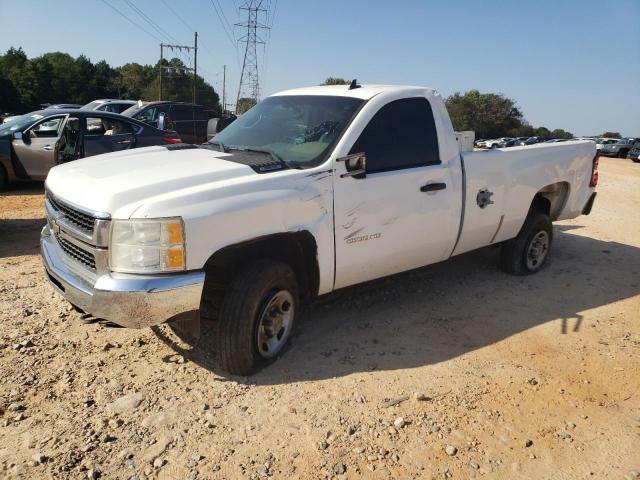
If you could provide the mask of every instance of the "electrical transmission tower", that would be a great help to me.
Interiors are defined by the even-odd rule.
[[[236,105],[237,109],[240,98],[251,98],[256,104],[260,97],[260,90],[258,70],[258,62],[257,45],[266,43],[258,34],[258,29],[268,29],[271,28],[259,21],[259,16],[267,12],[262,6],[265,0],[247,0],[240,6],[240,10],[244,10],[248,13],[246,22],[237,23],[236,26],[246,28],[246,32],[238,41],[245,44],[244,56]]]

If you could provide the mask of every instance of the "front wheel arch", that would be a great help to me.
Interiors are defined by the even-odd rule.
[[[219,317],[221,304],[227,289],[231,283],[235,273],[251,263],[265,259],[280,262],[290,266],[295,273],[299,286],[300,299],[304,302],[311,300],[318,294],[320,278],[319,269],[317,243],[312,233],[306,230],[294,232],[285,232],[262,236],[225,247],[217,251],[209,257],[204,267],[205,275],[205,283],[201,303],[201,309],[202,317],[215,320]]]

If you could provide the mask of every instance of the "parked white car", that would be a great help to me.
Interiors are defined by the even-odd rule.
[[[169,145],[108,154],[55,167],[46,180],[46,207],[48,222],[41,235],[41,250],[48,277],[55,289],[81,310],[127,327],[145,327],[176,319],[196,321],[200,318],[218,321],[214,348],[222,369],[235,374],[249,375],[282,353],[304,302],[343,287],[435,263],[487,245],[501,244],[501,267],[515,275],[537,273],[546,261],[553,239],[552,222],[590,213],[596,195],[597,157],[593,142],[571,142],[479,152],[460,152],[441,94],[429,88],[394,86],[324,86],[285,91],[265,99],[204,145]]]
[[[486,148],[502,148],[506,142],[507,142],[513,139],[510,137],[502,137],[500,138],[486,141],[485,144]]]

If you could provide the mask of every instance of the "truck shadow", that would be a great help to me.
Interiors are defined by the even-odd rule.
[[[42,218],[22,219],[0,219],[0,258],[28,255],[33,255],[39,253],[39,247],[40,231],[47,221],[43,216]]]
[[[44,182],[40,181],[28,181],[26,182],[22,182],[12,183],[6,186],[4,190],[0,191],[0,197],[11,196],[39,195],[41,195],[44,193]]]
[[[43,182],[34,182],[10,183],[5,190],[0,191],[0,258],[37,254],[39,250],[39,232],[46,222],[42,210],[43,201],[35,208],[30,207],[35,199],[27,201],[26,197],[43,196],[44,186]],[[1,218],[5,216],[14,217],[19,211],[21,218]],[[22,218],[27,215],[34,218]]]
[[[413,368],[445,361],[494,343],[541,324],[553,322],[558,335],[576,335],[592,322],[588,310],[640,295],[640,248],[580,236],[580,227],[558,225],[555,229],[555,244],[549,263],[539,275],[515,277],[503,273],[496,267],[499,249],[488,248],[456,257],[450,261],[338,291],[317,300],[304,314],[289,348],[277,362],[250,378],[251,383],[275,384],[324,379],[360,372]],[[156,333],[187,358],[224,377],[231,378],[216,366],[204,334],[200,341],[182,350],[157,328]]]

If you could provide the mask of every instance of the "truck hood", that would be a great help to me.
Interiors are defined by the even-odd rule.
[[[57,197],[70,203],[92,211],[109,213],[115,218],[128,218],[147,199],[159,194],[205,184],[257,175],[249,166],[224,160],[229,154],[208,149],[196,148],[170,149],[163,146],[150,147],[111,153],[74,161],[54,168],[50,171],[46,181],[46,188]]]

